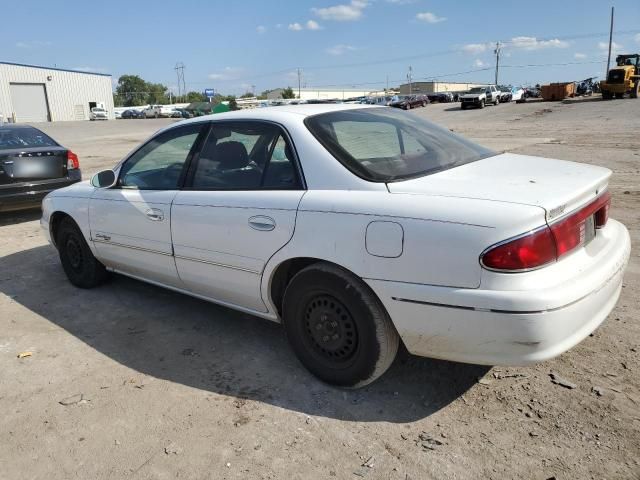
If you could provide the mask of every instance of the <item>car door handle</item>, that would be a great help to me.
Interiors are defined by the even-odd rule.
[[[155,221],[163,221],[164,219],[164,212],[161,210],[153,208],[152,208],[145,211],[145,214],[150,220]]]
[[[271,231],[275,229],[276,224],[275,220],[270,217],[264,216],[254,216],[249,218],[248,222],[250,227],[256,230],[263,231]]]

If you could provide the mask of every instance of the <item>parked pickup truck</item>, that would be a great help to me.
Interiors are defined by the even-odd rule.
[[[164,117],[168,118],[172,116],[174,108],[173,106],[151,105],[143,111],[145,118],[155,118]]]
[[[465,110],[468,106],[482,108],[487,104],[499,105],[500,99],[500,91],[493,85],[485,87],[475,87],[469,90],[469,92],[461,96],[461,109]]]

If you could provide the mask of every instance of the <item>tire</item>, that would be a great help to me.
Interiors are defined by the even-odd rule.
[[[427,103],[426,102],[422,102],[422,107],[426,107],[427,105]]]
[[[104,283],[108,277],[108,273],[105,268],[93,255],[82,233],[74,221],[71,218],[67,217],[61,221],[56,237],[56,243],[63,268],[70,282],[77,287],[82,288],[92,288]]]
[[[155,113],[155,118],[158,119],[159,117],[158,113]]]
[[[639,97],[640,93],[640,79],[636,79],[634,86],[634,88],[632,88],[630,94],[630,98],[636,99]]]
[[[461,103],[461,110],[465,110],[466,109],[466,105],[463,103]]]
[[[483,98],[480,102],[479,108],[481,109],[485,108],[485,101]]]
[[[608,100],[612,99],[613,96],[612,93],[606,90],[603,90],[602,93],[602,99],[604,100]]]
[[[349,272],[328,263],[321,262],[306,267],[294,276],[285,290],[283,305],[283,319],[286,335],[297,357],[310,372],[324,382],[343,387],[358,388],[373,382],[389,368],[395,358],[399,345],[399,337],[383,305],[367,285]]]
[[[624,98],[624,93],[615,93],[615,97],[616,99],[620,99]]]
[[[498,97],[496,97],[495,101],[493,103],[494,107],[495,106],[499,105],[500,101]]]
[[[409,103],[407,103],[406,108],[406,110],[410,110],[411,108],[411,104]]]

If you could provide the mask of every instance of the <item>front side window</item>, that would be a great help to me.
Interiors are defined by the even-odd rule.
[[[495,155],[492,151],[471,142],[419,117],[390,108],[368,108],[333,112],[308,117],[305,121],[306,126],[321,144],[341,163],[352,172],[368,181],[379,182],[388,182],[426,175]]]
[[[168,190],[177,189],[179,180],[185,163],[196,141],[203,124],[194,124],[188,126],[172,129],[155,137],[133,154],[124,164],[121,170],[118,183],[120,187],[144,190]]]
[[[213,125],[192,169],[190,188],[196,190],[247,190],[270,189],[300,189],[300,183],[292,151],[281,130],[278,126],[269,123],[259,122],[217,123]]]

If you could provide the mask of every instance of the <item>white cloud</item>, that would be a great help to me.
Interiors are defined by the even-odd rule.
[[[264,34],[267,30],[266,26],[260,25],[256,28],[257,33],[262,34]]]
[[[602,51],[608,51],[609,45],[607,42],[599,42],[598,45],[598,49]],[[622,45],[615,42],[612,42],[612,52],[622,50],[624,47]]]
[[[535,37],[521,36],[513,37],[510,41],[506,42],[506,46],[527,50],[536,50],[546,48],[565,48],[569,47],[569,43],[565,41],[557,39],[543,40],[539,40]]]
[[[481,68],[486,66],[487,64],[481,60],[480,59],[476,59],[474,62],[474,67],[476,67]]]
[[[304,27],[299,23],[296,22],[296,23],[289,24],[288,29],[294,31],[299,31],[303,30]]]
[[[227,80],[240,73],[244,70],[238,67],[232,67],[226,66],[221,72],[217,72],[209,74],[207,78],[214,80]]]
[[[484,52],[489,48],[491,48],[492,44],[478,43],[473,43],[471,44],[467,44],[462,47],[462,51],[466,53],[475,54]]]
[[[322,28],[316,21],[312,20],[308,20],[305,25],[308,30],[319,30]]]
[[[587,55],[582,53],[574,53],[574,58],[579,60],[587,58]]]
[[[368,0],[353,0],[348,4],[343,4],[322,8],[311,8],[312,12],[322,19],[332,21],[355,21],[360,19],[364,10],[369,4]]]
[[[419,13],[415,16],[417,20],[432,24],[438,23],[446,20],[446,18],[444,17],[439,17],[436,15],[430,12],[422,12],[424,13]]]
[[[327,49],[326,52],[332,55],[338,56],[347,53],[347,52],[356,50],[356,47],[349,45],[341,44],[333,46]]]
[[[395,5],[404,5],[416,3],[417,0],[386,0],[387,2]]]
[[[52,41],[20,41],[15,44],[16,47],[21,48],[29,49],[33,48],[37,48],[48,47],[52,45]]]

